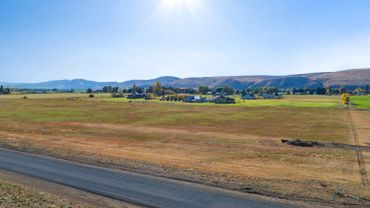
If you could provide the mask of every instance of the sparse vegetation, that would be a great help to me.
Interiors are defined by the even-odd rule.
[[[33,207],[42,208],[59,207],[80,208],[87,207],[76,202],[70,201],[50,194],[44,193],[40,191],[28,188],[20,185],[7,182],[0,180],[0,207],[9,208],[26,207],[30,208]]]

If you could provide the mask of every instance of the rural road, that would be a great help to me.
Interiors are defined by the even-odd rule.
[[[174,207],[178,208],[185,207],[200,208],[208,207],[217,208],[221,207],[234,208],[241,207],[245,208],[256,207],[292,207],[289,205],[279,204],[276,202],[260,199],[260,197],[251,197],[201,185],[199,185],[156,177],[98,167],[57,159],[0,148],[0,169],[16,172],[22,174],[65,185],[108,197],[148,207]]]

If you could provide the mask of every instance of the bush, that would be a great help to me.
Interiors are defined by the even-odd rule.
[[[147,94],[145,98],[143,99],[148,100],[153,100],[154,98],[154,96],[150,94]]]
[[[90,98],[94,98],[94,94],[90,94],[89,97]]]
[[[343,104],[348,105],[349,105],[350,99],[350,95],[347,93],[343,93],[341,97]]]
[[[114,98],[123,98],[124,96],[124,94],[122,93],[113,93],[112,96]]]

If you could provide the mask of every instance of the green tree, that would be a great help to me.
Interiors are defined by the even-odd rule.
[[[329,86],[328,89],[327,87],[325,91],[327,95],[332,95],[332,90]]]
[[[132,92],[137,92],[138,88],[136,85],[137,84],[133,84],[132,88]]]
[[[162,85],[160,81],[158,81],[154,84],[153,88],[154,94],[158,96],[161,96],[162,95],[162,91],[163,91]]]
[[[248,93],[247,92],[244,88],[241,92],[241,96],[244,96]]]
[[[233,95],[234,94],[234,90],[231,86],[227,85],[225,85],[223,89],[223,93],[227,94],[228,95]]]
[[[10,94],[10,89],[8,88],[4,88],[1,84],[0,89],[0,95],[3,94]]]
[[[207,86],[199,86],[198,88],[199,94],[203,94],[204,95],[208,94],[209,90],[209,87]]]
[[[118,93],[119,89],[118,87],[113,87],[112,90],[113,93]]]
[[[112,86],[104,86],[103,88],[103,92],[106,93],[111,93],[112,91]]]

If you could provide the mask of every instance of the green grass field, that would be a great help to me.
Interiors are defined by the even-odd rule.
[[[351,101],[354,106],[355,107],[361,109],[370,109],[370,96],[352,96],[351,99]]]

